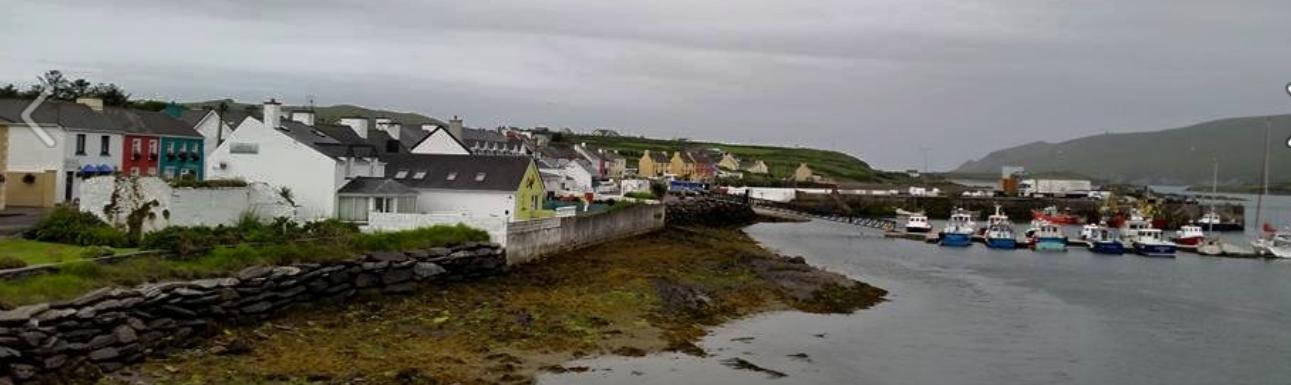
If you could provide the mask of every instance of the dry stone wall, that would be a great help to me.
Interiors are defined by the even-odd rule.
[[[193,344],[214,325],[258,322],[298,305],[326,301],[344,300],[358,294],[393,294],[413,292],[418,284],[429,281],[470,279],[502,272],[506,267],[505,251],[497,245],[473,243],[453,248],[436,248],[406,252],[373,252],[353,261],[329,264],[299,264],[248,268],[230,277],[147,284],[131,288],[104,288],[70,301],[27,306],[0,313],[0,384],[41,382],[60,383],[79,378],[94,378],[168,349]]]

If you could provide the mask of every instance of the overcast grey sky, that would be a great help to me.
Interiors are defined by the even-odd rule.
[[[921,167],[920,147],[930,148],[931,167],[944,170],[1002,147],[1039,140],[1058,141],[1091,134],[1168,128],[1220,117],[1291,112],[1291,103],[1281,86],[1291,79],[1291,0],[1157,0],[1067,1],[1045,0],[831,0],[797,1],[740,0],[558,1],[511,0],[429,1],[4,1],[0,20],[0,82],[29,83],[45,69],[61,69],[77,77],[119,83],[139,97],[191,100],[229,97],[256,102],[272,96],[297,104],[312,94],[320,105],[346,103],[424,113],[439,117],[462,115],[471,126],[513,125],[619,129],[632,134],[818,147],[845,151],[885,169]]]

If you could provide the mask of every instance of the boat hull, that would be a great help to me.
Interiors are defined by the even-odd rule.
[[[995,249],[1004,249],[1011,250],[1017,248],[1017,243],[1016,239],[1010,238],[986,238],[985,242],[988,248]]]
[[[1232,223],[1220,223],[1216,224],[1196,224],[1206,231],[1225,232],[1229,232],[1244,231],[1245,229],[1244,224]]]
[[[1033,212],[1033,220],[1040,220],[1059,225],[1083,225],[1085,221],[1083,218],[1075,215],[1059,214],[1055,215],[1045,214],[1041,212]]]
[[[1205,240],[1204,236],[1198,236],[1196,237],[1190,237],[1174,238],[1173,240],[1177,245],[1184,246],[1190,246],[1194,247],[1199,245]]]
[[[1038,238],[1033,243],[1034,250],[1039,251],[1066,251],[1067,247],[1067,242],[1065,238]]]
[[[971,246],[972,239],[970,234],[954,233],[942,233],[940,237],[939,243],[941,246],[956,247],[966,247]]]
[[[1124,254],[1126,250],[1123,244],[1117,241],[1108,241],[1104,242],[1090,242],[1090,250],[1095,253],[1113,255],[1120,255]]]
[[[1150,257],[1173,258],[1177,251],[1176,245],[1159,244],[1134,243],[1134,249],[1135,253],[1142,256]]]
[[[905,231],[909,233],[927,233],[931,231],[930,227],[909,226],[905,226]]]

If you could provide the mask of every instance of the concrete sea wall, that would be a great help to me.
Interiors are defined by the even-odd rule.
[[[358,294],[391,294],[412,292],[420,282],[469,279],[501,272],[506,268],[506,254],[497,244],[469,244],[453,248],[437,248],[404,252],[373,252],[353,261],[328,264],[300,264],[249,268],[229,277],[147,284],[131,288],[104,288],[66,302],[31,305],[0,313],[0,384],[37,382],[61,383],[80,378],[93,378],[104,372],[110,372],[170,348],[192,345],[215,324],[258,322],[296,306],[326,301],[343,301]]]
[[[609,212],[580,216],[551,218],[519,222],[513,222],[508,225],[506,238],[508,263],[515,264],[528,262],[550,254],[576,249],[608,241],[646,233],[664,228],[666,206],[657,204],[643,204]]]

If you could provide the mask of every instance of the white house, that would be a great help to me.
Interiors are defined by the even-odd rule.
[[[594,171],[593,173],[591,163],[583,159],[545,159],[538,162],[539,171],[544,175],[544,181],[555,181],[559,183],[555,186],[547,185],[548,190],[554,192],[573,192],[584,193],[593,191]]]
[[[351,179],[362,177],[380,177],[384,175],[384,166],[376,157],[376,150],[369,145],[342,142],[304,123],[283,119],[280,104],[272,100],[263,105],[264,122],[248,115],[208,159],[208,179],[223,179],[240,178],[250,182],[264,182],[278,189],[287,188],[297,207],[297,219],[312,220],[334,217],[337,212],[337,191]]]
[[[452,134],[449,130],[442,127],[436,127],[431,130],[429,134],[409,150],[415,154],[467,155],[471,155],[470,150],[460,141],[458,137]]]
[[[532,159],[526,157],[506,156],[482,156],[407,154],[388,154],[383,159],[386,163],[386,178],[402,184],[416,192],[415,211],[422,214],[451,213],[477,218],[502,218],[510,221],[525,220],[541,217],[546,196],[544,184]],[[381,186],[388,195],[397,197],[404,192],[390,186]],[[396,212],[406,211],[407,202],[394,208]],[[368,185],[378,186],[372,183],[363,182]],[[353,207],[363,206],[360,202]]]

